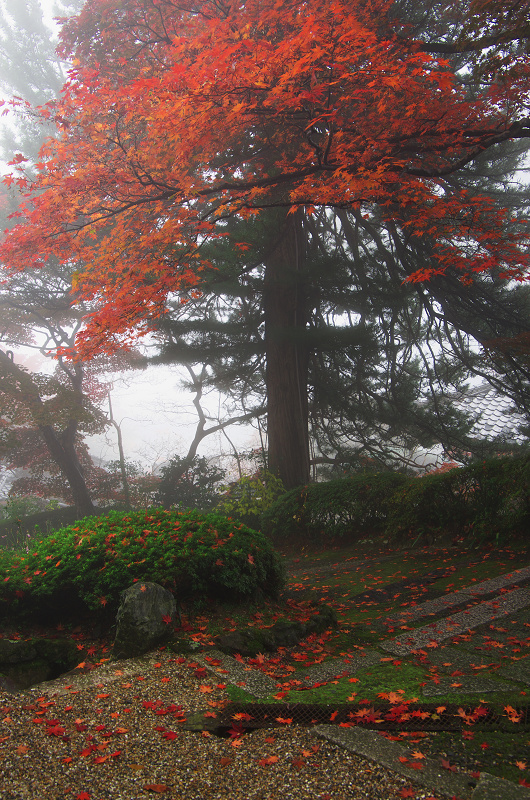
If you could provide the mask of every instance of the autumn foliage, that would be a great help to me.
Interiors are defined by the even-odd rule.
[[[431,248],[430,268],[414,275],[412,280],[456,270],[465,281],[486,270],[521,280],[528,268],[524,232],[514,227],[508,213],[448,179],[489,148],[527,135],[528,61],[508,48],[512,71],[486,73],[471,91],[440,49],[415,39],[387,0],[361,2],[309,0],[253,1],[232,5],[211,1],[174,3],[169,0],[89,0],[79,16],[64,26],[63,54],[73,64],[60,101],[39,113],[57,123],[57,137],[43,145],[35,179],[26,174],[24,156],[16,155],[6,184],[15,183],[25,196],[17,224],[5,239],[0,256],[11,269],[43,266],[51,255],[77,266],[73,290],[99,303],[80,342],[87,353],[113,348],[149,326],[164,310],[168,294],[192,290],[211,266],[202,245],[225,234],[223,221],[229,216],[247,217],[269,207],[310,211],[317,206],[361,209],[367,218],[379,213],[411,237],[427,239]],[[488,12],[488,4],[473,4],[474,16]]]
[[[88,517],[58,531],[40,541],[33,541],[30,553],[0,551],[0,571],[2,575],[0,598],[0,616],[7,614],[12,618],[28,612],[34,616],[37,608],[46,619],[64,619],[65,615],[91,610],[117,612],[122,591],[137,581],[153,581],[167,587],[179,599],[191,597],[229,599],[234,602],[278,594],[283,584],[283,568],[278,555],[263,535],[240,524],[236,524],[217,514],[201,514],[195,511],[170,511],[152,509],[138,512],[112,512],[104,517]]]

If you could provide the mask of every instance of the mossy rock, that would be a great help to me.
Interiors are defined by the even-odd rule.
[[[258,653],[273,652],[282,647],[294,647],[305,637],[315,633],[320,633],[331,627],[337,627],[337,618],[335,612],[329,606],[323,606],[319,613],[310,618],[307,622],[301,622],[279,619],[271,628],[265,629],[248,628],[218,636],[214,641],[216,647],[223,652],[231,655],[238,654],[245,657],[255,657]]]
[[[9,686],[22,690],[44,681],[51,680],[72,669],[77,665],[79,658],[77,646],[72,640],[59,638],[55,639],[31,638],[27,640],[18,640],[0,639],[0,675],[6,679]]]

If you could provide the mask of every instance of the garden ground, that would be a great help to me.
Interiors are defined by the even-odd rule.
[[[122,679],[131,668],[134,682],[161,669],[191,673],[199,683],[195,690],[198,701],[182,709],[175,728],[202,728],[202,733],[180,730],[178,735],[214,739],[229,752],[219,757],[226,770],[235,769],[240,753],[252,751],[259,770],[275,769],[284,757],[275,753],[280,740],[285,751],[287,731],[309,739],[291,758],[298,790],[305,796],[300,781],[316,768],[313,753],[338,746],[346,759],[361,759],[363,776],[372,778],[378,770],[385,769],[386,794],[371,794],[364,784],[324,783],[307,784],[310,796],[356,797],[356,786],[363,797],[421,797],[502,798],[530,796],[530,732],[526,711],[530,682],[530,559],[524,550],[427,549],[400,553],[377,553],[368,542],[361,551],[359,545],[289,557],[289,587],[283,601],[248,609],[188,608],[183,620],[184,631],[198,649],[192,657],[159,652],[157,662],[107,662],[111,648],[104,639],[91,639],[83,627],[59,632],[77,637],[83,665],[71,675],[28,692],[33,699],[38,693],[45,705],[58,692],[75,712],[77,698],[64,699],[66,693],[93,691],[99,683],[101,697],[112,697],[105,681]],[[322,602],[333,606],[340,620],[337,629],[301,642],[298,646],[250,658],[231,658],[210,648],[215,633],[249,625],[266,627],[280,616],[305,620]],[[274,730],[253,730],[241,706],[238,719],[223,740],[213,734],[223,714],[235,709],[226,702],[275,704]],[[299,703],[312,710],[325,703],[330,717],[347,707],[350,715],[340,727],[337,716],[307,728],[296,726]],[[76,761],[70,750],[74,739],[62,718],[56,723],[64,733],[46,737],[68,751],[69,764]],[[2,744],[7,763],[12,763],[12,749],[30,747],[7,731]],[[381,718],[400,708],[401,728],[382,730]],[[15,718],[13,709],[26,701],[13,695],[2,702],[10,720]],[[145,700],[155,714],[169,706],[153,696]],[[406,713],[419,722],[417,731],[402,721]],[[161,780],[142,786],[165,786],[169,794],[176,788]],[[178,687],[180,679],[166,674],[168,684]],[[95,738],[95,748],[112,738],[109,728],[106,740]],[[97,759],[95,750],[77,760]],[[40,718],[50,727],[46,707]],[[335,748],[325,758],[336,759]],[[106,760],[119,762],[122,754]],[[343,773],[336,768],[333,780]]]

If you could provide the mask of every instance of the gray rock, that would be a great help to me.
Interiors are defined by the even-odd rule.
[[[117,627],[113,651],[114,658],[130,658],[139,656],[157,647],[171,636],[177,613],[175,599],[171,592],[156,583],[148,582],[138,582],[121,593],[121,603],[117,613],[116,622]],[[170,622],[164,621],[164,617],[170,617]]]
[[[50,639],[32,638],[27,640],[0,640],[0,689],[9,692],[21,691],[33,685],[52,679],[76,666],[79,660],[79,655],[76,644],[71,639]]]
[[[31,661],[37,657],[37,652],[33,644],[32,640],[20,640],[0,639],[0,665],[5,664],[15,664],[26,661]]]

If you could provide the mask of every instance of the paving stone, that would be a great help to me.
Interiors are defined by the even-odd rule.
[[[487,773],[481,773],[480,781],[472,793],[471,800],[526,800],[530,799],[530,789],[526,787],[520,786],[495,776],[490,775]]]
[[[428,657],[430,662],[437,665],[440,669],[452,671],[457,670],[463,670],[472,671],[473,667],[492,666],[496,666],[498,662],[498,658],[495,653],[491,656],[462,649],[449,645],[437,649],[429,650]]]
[[[278,683],[260,671],[247,666],[228,655],[215,649],[210,649],[208,653],[208,658],[220,662],[221,668],[212,665],[211,661],[207,659],[202,655],[198,654],[193,658],[209,670],[218,674],[226,681],[235,685],[244,680],[245,685],[241,688],[258,698],[263,699],[278,691]]]
[[[381,661],[382,656],[379,651],[371,650],[365,650],[360,654],[348,660],[346,663],[344,659],[334,659],[321,664],[315,665],[302,673],[297,673],[292,676],[306,684],[314,684],[315,682],[331,680],[339,674],[351,675],[361,669],[371,666]]]
[[[439,683],[429,682],[422,690],[422,694],[426,697],[455,694],[473,694],[478,693],[482,694],[496,692],[504,692],[511,691],[518,688],[513,684],[502,681],[497,681],[490,678],[479,676],[473,677],[459,676],[451,678],[442,678]],[[459,684],[454,686],[451,684]]]
[[[424,768],[420,771],[415,770],[398,761],[400,757],[409,757],[410,751],[397,743],[388,740],[374,731],[364,730],[358,727],[345,729],[330,725],[318,725],[313,728],[314,732],[318,735],[352,752],[365,757],[382,765],[420,784],[447,796],[462,798],[469,797],[474,782],[466,774],[456,774],[442,769],[439,763],[430,758],[422,762]],[[501,800],[502,795],[497,795],[497,800]],[[482,800],[490,800],[486,795]]]
[[[508,666],[504,666],[499,669],[499,674],[505,677],[522,682],[529,686],[530,686],[530,656],[526,656],[520,660],[514,662]]]
[[[435,615],[445,610],[465,603],[471,600],[474,596],[478,597],[496,592],[503,588],[517,584],[530,579],[530,566],[528,566],[465,588],[429,601],[408,608],[384,620],[385,624],[401,624],[434,614]]]
[[[465,611],[460,612],[384,642],[380,645],[387,651],[396,654],[407,654],[413,650],[425,647],[432,641],[441,642],[459,634],[505,616],[530,605],[530,589],[516,589],[490,601],[486,601],[478,604]]]

